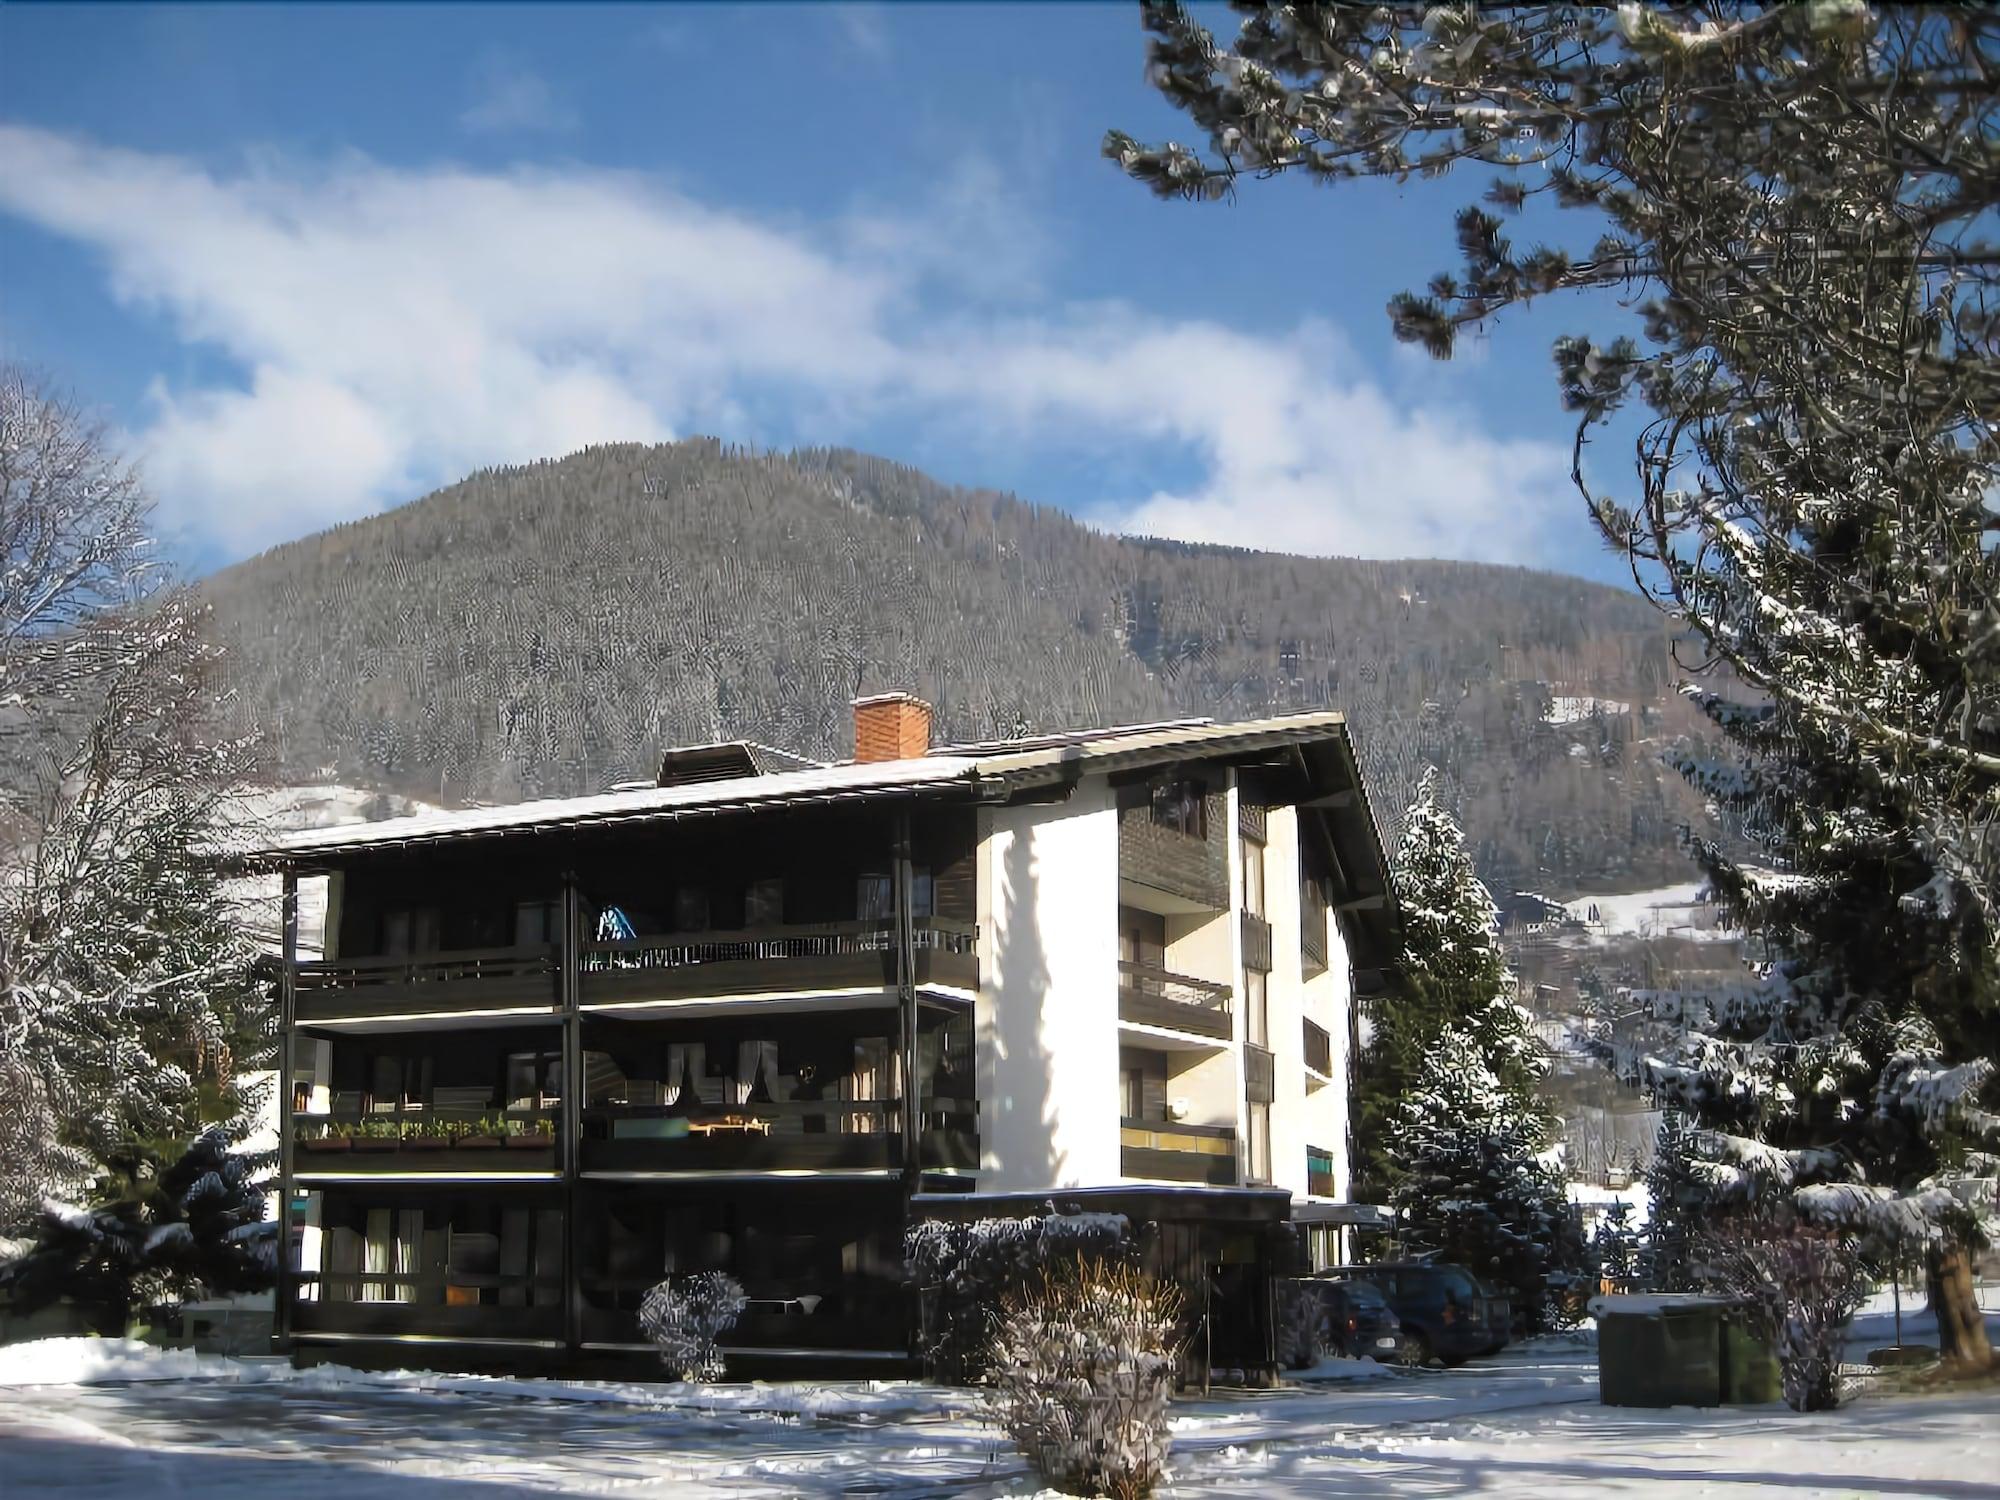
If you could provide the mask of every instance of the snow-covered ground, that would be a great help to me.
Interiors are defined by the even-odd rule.
[[[152,1355],[119,1348],[0,1351],[0,1484],[7,1494],[85,1497],[176,1496],[211,1490],[321,1500],[493,1500],[526,1495],[987,1497],[1034,1494],[1035,1483],[968,1394],[908,1384],[653,1386],[290,1370],[277,1362]],[[1369,1379],[1263,1393],[1222,1393],[1175,1403],[1171,1495],[1188,1497],[1364,1495],[1733,1494],[1777,1484],[1794,1493],[2000,1496],[1992,1433],[2000,1429],[2000,1393],[1862,1400],[1836,1413],[1800,1417],[1783,1409],[1641,1412],[1599,1408],[1588,1340],[1555,1339],[1456,1371],[1383,1373]],[[66,1375],[92,1384],[28,1384]]]

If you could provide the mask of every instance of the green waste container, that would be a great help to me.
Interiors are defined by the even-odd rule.
[[[1745,1399],[1734,1391],[1760,1389],[1761,1372],[1746,1333],[1739,1339],[1728,1331],[1739,1322],[1738,1305],[1730,1299],[1688,1294],[1601,1296],[1589,1304],[1597,1319],[1601,1403],[1608,1405],[1641,1407],[1714,1406]]]
[[[1769,1346],[1752,1328],[1739,1306],[1725,1313],[1722,1322],[1723,1356],[1723,1404],[1739,1406],[1768,1404],[1782,1399],[1782,1385],[1778,1364]]]

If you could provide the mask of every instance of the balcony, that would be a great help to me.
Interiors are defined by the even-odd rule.
[[[1273,967],[1273,939],[1271,924],[1261,916],[1245,910],[1240,915],[1242,962],[1245,968],[1270,973]]]
[[[827,1296],[828,1281],[808,1281],[792,1286],[756,1285],[742,1313],[720,1342],[733,1355],[806,1353],[831,1358],[901,1358],[907,1353],[909,1312],[894,1297]],[[635,1305],[656,1278],[613,1278],[585,1272],[580,1281],[589,1301],[582,1312],[582,1337],[585,1348],[620,1349],[647,1348]]]
[[[1127,1023],[1193,1033],[1226,1042],[1231,1036],[1230,986],[1175,973],[1143,962],[1120,961],[1119,1019]]]
[[[1337,1198],[1334,1162],[1332,1153],[1322,1148],[1307,1146],[1307,1191],[1310,1196],[1325,1198]]]
[[[1229,1127],[1197,1126],[1126,1118],[1121,1121],[1121,1172],[1125,1177],[1216,1186],[1233,1186],[1238,1182],[1235,1131]]]
[[[1261,1045],[1246,1042],[1243,1050],[1246,1099],[1252,1103],[1271,1104],[1275,1096],[1275,1062],[1273,1053]]]
[[[1226,910],[1230,903],[1224,796],[1189,791],[1179,799],[1139,787],[1122,796],[1118,814],[1118,844],[1121,899],[1148,910],[1189,913]]]
[[[294,1334],[349,1339],[421,1338],[427,1340],[559,1344],[565,1335],[560,1276],[508,1275],[447,1271],[418,1274],[307,1271],[295,1273],[296,1295],[289,1308]]]
[[[752,1173],[889,1174],[904,1165],[901,1101],[792,1101],[745,1104],[690,1114],[659,1106],[596,1106],[585,1111],[580,1166],[585,1175],[640,1177]],[[919,1137],[920,1165],[926,1169],[975,1171],[980,1163],[975,1102],[934,1099],[923,1112]]]
[[[559,1116],[547,1109],[452,1113],[393,1109],[363,1114],[294,1114],[293,1123],[295,1145],[294,1174],[300,1177],[550,1177],[558,1170]]]
[[[1325,973],[1329,967],[1329,909],[1321,882],[1308,878],[1301,882],[1300,913],[1300,946],[1302,978],[1311,979]]]
[[[887,921],[857,921],[828,924],[781,926],[726,932],[682,933],[586,944],[581,955],[582,1003],[588,1006],[616,1006],[765,993],[882,989],[896,984],[895,924]],[[932,917],[915,918],[915,982],[975,990],[978,984],[977,931],[973,924]]]
[[[559,1002],[557,950],[551,945],[442,952],[299,963],[296,973],[296,1016],[303,1023],[354,1018],[498,1011],[554,1011]]]
[[[1303,1060],[1307,1075],[1308,1092],[1332,1082],[1333,1066],[1331,1040],[1328,1031],[1306,1018],[1303,1022]]]

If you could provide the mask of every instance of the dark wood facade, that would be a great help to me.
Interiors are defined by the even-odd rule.
[[[907,1368],[909,1323],[901,1289],[900,1246],[911,1192],[970,1188],[980,1163],[970,997],[978,986],[974,815],[970,807],[803,810],[660,830],[566,835],[527,830],[466,847],[362,850],[333,867],[331,955],[285,968],[283,1195],[288,1220],[278,1322],[281,1341],[305,1358],[422,1341],[447,1363],[473,1365],[500,1359],[574,1368],[611,1356],[656,1369],[637,1328],[637,1297],[675,1271],[729,1269],[753,1300],[731,1339],[753,1357]]]

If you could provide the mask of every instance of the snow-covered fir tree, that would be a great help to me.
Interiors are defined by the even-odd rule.
[[[1694,1241],[1707,1191],[1693,1165],[1691,1136],[1694,1128],[1685,1113],[1671,1103],[1664,1112],[1645,1179],[1649,1200],[1649,1212],[1641,1259],[1643,1277],[1652,1290],[1676,1292],[1694,1288]]]
[[[1441,801],[1441,779],[1433,767],[1421,776],[1392,861],[1392,876],[1403,926],[1402,950],[1389,988],[1368,1006],[1369,1033],[1357,1089],[1360,1149],[1359,1175],[1364,1191],[1386,1192],[1398,1170],[1386,1151],[1404,1103],[1430,1073],[1439,1039],[1449,1030],[1461,1029],[1476,1042],[1484,1065],[1524,1104],[1531,1100],[1542,1066],[1525,1011],[1514,1002],[1515,982],[1499,946],[1497,911],[1488,890],[1478,877],[1459,825]]]
[[[221,803],[242,765],[243,746],[216,740],[206,729],[214,705],[213,654],[202,638],[202,610],[189,594],[166,586],[152,559],[144,492],[89,420],[15,371],[0,369],[0,690],[11,710],[0,737],[0,1112],[9,1146],[0,1165],[0,1209],[17,1223],[48,1193],[74,1198],[138,1140],[169,1154],[211,1122],[244,1119],[252,1105],[239,1081],[272,1047],[270,1009],[221,867]]]
[[[1600,1279],[1619,1291],[1630,1290],[1642,1276],[1642,1241],[1638,1227],[1631,1221],[1630,1206],[1621,1199],[1608,1204],[1604,1217],[1591,1237],[1591,1251]]]
[[[170,1161],[140,1145],[121,1150],[96,1204],[84,1207],[49,1199],[30,1228],[30,1248],[0,1270],[0,1289],[21,1316],[65,1297],[97,1318],[100,1333],[122,1336],[132,1316],[192,1298],[259,1291],[272,1285],[276,1225],[264,1217],[268,1186],[256,1161],[233,1150],[227,1131],[217,1127],[201,1134],[188,1149]]]
[[[1490,1284],[1512,1294],[1516,1311],[1532,1332],[1550,1326],[1549,1274],[1576,1268],[1581,1237],[1561,1173],[1544,1158],[1548,1122],[1504,1084],[1488,1061],[1485,1045],[1469,1027],[1451,1027],[1435,1042],[1425,1074],[1402,1102],[1390,1152],[1398,1174],[1393,1194],[1404,1249],[1466,1266]]]
[[[1765,964],[1736,984],[1641,996],[1655,1024],[1625,1052],[1633,1070],[1697,1117],[1696,1158],[1715,1192],[1741,1201],[1780,1193],[1817,1222],[1924,1242],[1945,1357],[1976,1374],[1995,1362],[1971,1289],[1971,1259],[1994,1215],[2000,1079],[1992,1063],[2000,938],[2000,571],[1990,500],[2000,482],[2000,177],[1991,172],[2000,14],[1980,7],[1763,6],[1253,7],[1227,52],[1179,5],[1148,5],[1154,83],[1205,131],[1212,154],[1109,135],[1105,152],[1160,194],[1217,198],[1250,173],[1411,178],[1474,162],[1503,174],[1457,221],[1461,269],[1391,301],[1396,333],[1448,356],[1460,331],[1538,296],[1616,287],[1642,318],[1638,337],[1560,339],[1556,376],[1582,451],[1597,423],[1637,408],[1637,460],[1627,497],[1587,491],[1597,528],[1709,665],[1727,670],[1694,696],[1732,746],[1726,759],[1687,757],[1682,767],[1782,878],[1754,878],[1716,843],[1693,848],[1726,911],[1764,942]],[[1515,247],[1501,217],[1541,194],[1588,220],[1578,246]]]

